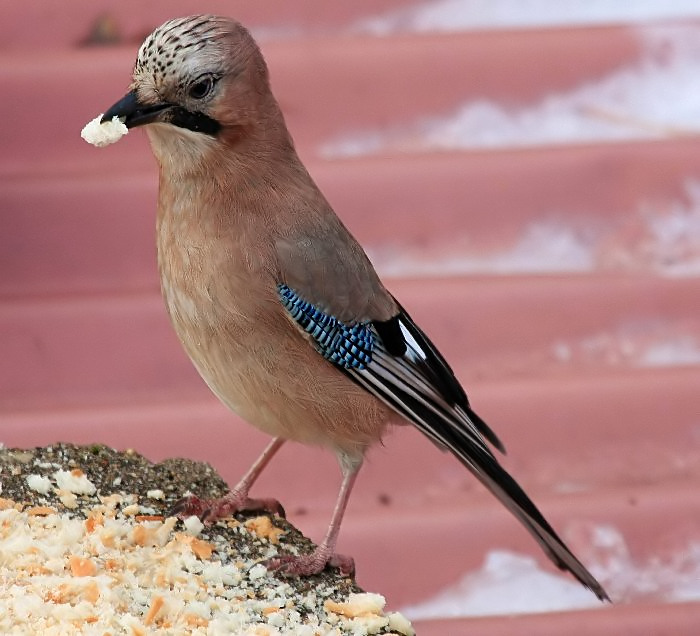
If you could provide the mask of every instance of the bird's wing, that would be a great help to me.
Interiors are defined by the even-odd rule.
[[[349,377],[412,423],[434,442],[452,452],[526,527],[557,566],[570,572],[582,583],[603,599],[607,598],[604,589],[567,548],[534,504],[515,481],[500,465],[488,447],[484,438],[503,451],[503,446],[498,438],[470,407],[466,395],[447,363],[427,337],[397,302],[398,313],[387,320],[341,320],[331,313],[320,308],[285,282],[278,285],[278,298],[291,318],[308,336],[319,353]]]
[[[439,426],[456,427],[488,453],[484,437],[504,453],[504,448],[499,439],[470,407],[467,397],[446,361],[383,285],[362,248],[327,205],[318,190],[313,190],[320,199],[317,206],[306,206],[305,223],[298,231],[292,226],[286,235],[276,240],[276,250],[284,291],[281,295],[288,310],[294,311],[321,340],[315,340],[318,350],[332,362],[339,363],[342,357],[332,346],[344,343],[344,337],[359,344],[371,344],[373,364],[365,369],[354,367],[348,358],[341,366],[350,377],[389,404],[409,421],[421,421],[421,430],[440,446],[447,446],[436,432],[431,431],[431,422],[440,422]],[[322,210],[323,214],[314,217],[315,210]]]
[[[294,228],[288,228],[286,235],[278,237],[275,242],[276,253],[282,282],[303,295],[305,300],[342,321],[388,320],[398,312],[397,304],[383,285],[362,248],[350,234],[335,214],[329,213],[317,218],[305,218],[304,227],[297,232]]]
[[[290,316],[309,336],[319,353],[338,367],[353,380],[375,395],[416,426],[438,445],[452,450],[457,440],[467,441],[491,456],[485,437],[499,450],[504,451],[503,445],[493,432],[470,407],[467,397],[444,358],[397,302],[398,312],[393,318],[382,321],[343,321],[309,301],[289,285],[281,283],[278,287],[278,296]]]

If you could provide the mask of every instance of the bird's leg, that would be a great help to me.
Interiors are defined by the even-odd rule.
[[[272,440],[251,467],[234,488],[221,498],[208,500],[192,495],[183,498],[176,503],[170,512],[171,515],[185,518],[194,515],[198,516],[202,521],[213,522],[219,519],[230,516],[238,511],[261,510],[285,517],[285,513],[281,504],[276,499],[253,499],[248,496],[249,490],[272,458],[283,444],[285,439],[278,437]]]
[[[318,574],[328,565],[338,568],[343,575],[350,575],[354,573],[354,561],[351,557],[337,554],[334,552],[342,520],[353,486],[362,463],[361,461],[348,466],[341,460],[341,465],[343,472],[343,480],[328,529],[323,540],[310,554],[298,555],[283,555],[269,559],[265,564],[267,568],[288,576],[307,576]]]

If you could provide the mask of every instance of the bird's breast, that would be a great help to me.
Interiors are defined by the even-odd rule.
[[[158,261],[162,293],[171,322],[184,348],[202,377],[214,392],[234,410],[244,413],[247,396],[240,393],[244,377],[265,364],[265,360],[275,353],[270,344],[275,322],[281,322],[283,317],[273,296],[275,284],[258,255],[251,255],[239,239],[241,234],[231,231],[223,232],[221,227],[193,214],[178,214],[171,209],[160,212],[157,228]]]
[[[158,223],[158,256],[163,296],[173,325],[186,351],[205,382],[224,403],[251,423],[269,434],[308,443],[316,443],[356,454],[380,437],[387,419],[386,410],[377,400],[351,382],[319,355],[306,336],[291,322],[278,297],[276,278],[259,261],[260,252],[252,254],[239,247],[234,239],[227,240],[207,234],[200,226],[192,227],[185,221],[165,217]]]
[[[172,212],[161,215],[157,228],[158,261],[163,297],[176,330],[183,340],[188,340],[196,334],[201,339],[224,330],[229,331],[244,330],[249,322],[259,316],[261,305],[267,305],[275,287],[274,279],[269,274],[261,254],[262,248],[256,253],[252,252],[239,234],[232,230],[225,231],[221,226],[201,215],[176,214]]]

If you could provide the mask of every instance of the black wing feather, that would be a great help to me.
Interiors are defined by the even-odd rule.
[[[471,409],[466,394],[443,357],[403,309],[392,319],[380,322],[344,322],[324,312],[300,296],[285,284],[279,284],[278,291],[280,300],[290,316],[309,337],[320,354],[352,380],[380,399],[414,425],[436,444],[450,451],[520,520],[558,567],[569,571],[585,586],[589,588],[602,600],[609,599],[602,587],[568,549],[534,504],[515,481],[500,465],[487,445],[486,439],[503,452],[503,445],[486,423]]]
[[[421,359],[420,353],[416,352],[416,363],[424,374],[431,379],[433,384],[449,403],[461,411],[466,418],[490,443],[502,453],[506,453],[505,446],[488,425],[471,409],[467,395],[463,388],[456,378],[449,364],[401,305],[397,302],[401,312],[392,319],[397,323],[404,326],[424,354],[425,360]]]
[[[503,446],[488,426],[471,408],[465,393],[448,364],[404,310],[393,319],[404,337],[405,353],[398,355],[393,354],[381,339],[381,333],[391,333],[394,338],[398,330],[394,327],[388,328],[386,322],[376,332],[378,336],[372,352],[372,362],[364,368],[343,368],[343,372],[411,422],[434,442],[450,451],[516,516],[537,541],[556,566],[570,572],[585,586],[590,589],[602,600],[609,600],[605,590],[566,546],[532,501],[517,483],[500,465],[484,441],[484,437],[502,451]],[[391,349],[399,351],[394,341]]]

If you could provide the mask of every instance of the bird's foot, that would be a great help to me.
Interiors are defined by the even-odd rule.
[[[194,495],[186,496],[175,503],[169,514],[182,519],[192,516],[198,516],[202,522],[211,523],[224,518],[230,517],[237,512],[250,511],[263,511],[285,517],[285,512],[280,502],[274,499],[253,499],[242,493],[238,493],[234,490],[217,499],[202,499]]]
[[[349,576],[354,574],[355,568],[354,561],[352,557],[332,553],[322,545],[316,548],[312,553],[301,555],[284,555],[268,559],[264,564],[268,570],[275,571],[284,576],[292,577],[299,576],[309,576],[317,574],[324,570],[327,565],[338,568],[342,576]]]

